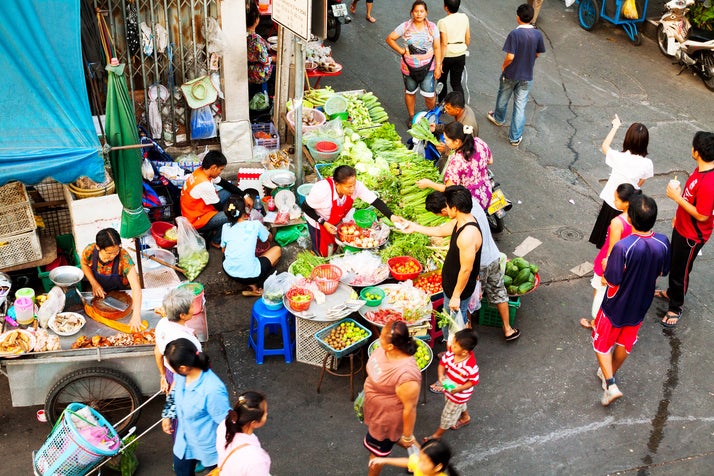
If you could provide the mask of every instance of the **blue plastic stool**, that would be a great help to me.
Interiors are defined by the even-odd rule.
[[[262,299],[258,299],[253,306],[251,316],[249,338],[249,346],[255,351],[257,364],[262,364],[264,360],[264,356],[271,355],[283,355],[286,363],[292,363],[295,346],[293,317],[285,307],[275,310],[268,309]],[[274,349],[265,349],[265,328],[268,327],[268,333],[276,334],[279,329],[282,336],[283,347]]]

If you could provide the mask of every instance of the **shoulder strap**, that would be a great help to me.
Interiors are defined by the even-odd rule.
[[[218,470],[219,472],[219,476],[222,469],[223,467],[227,461],[235,452],[244,447],[249,446],[247,442],[243,444],[238,446],[231,451],[224,460]]]

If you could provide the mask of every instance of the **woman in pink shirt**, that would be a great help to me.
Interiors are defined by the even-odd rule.
[[[216,443],[218,454],[218,466],[222,474],[229,474],[233,476],[269,476],[271,461],[267,452],[262,448],[254,430],[260,428],[266,423],[268,415],[268,404],[264,395],[254,391],[247,391],[240,395],[233,409],[229,411],[225,421],[218,425]]]

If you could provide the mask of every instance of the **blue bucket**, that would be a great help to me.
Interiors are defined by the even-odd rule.
[[[313,183],[306,183],[301,185],[297,188],[297,192],[298,204],[302,205],[305,201],[307,194],[308,196],[311,190],[314,185]]]

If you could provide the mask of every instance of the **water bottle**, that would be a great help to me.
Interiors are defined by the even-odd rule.
[[[407,448],[408,456],[411,456],[415,454],[419,455],[420,450],[419,446],[415,443],[409,447]]]

